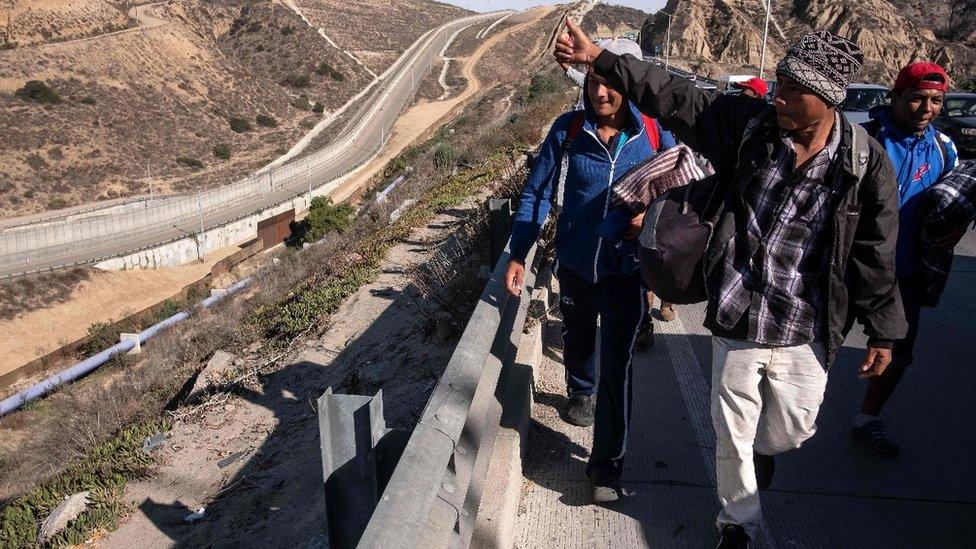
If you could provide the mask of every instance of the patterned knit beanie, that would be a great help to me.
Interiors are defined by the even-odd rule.
[[[860,48],[855,43],[836,36],[827,31],[821,31],[803,36],[798,43],[794,44],[777,66],[776,73],[791,78],[810,90],[825,101],[828,105],[837,106],[844,100],[847,87],[860,70],[864,59]]]

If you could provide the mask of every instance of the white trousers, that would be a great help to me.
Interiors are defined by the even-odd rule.
[[[764,455],[774,455],[798,447],[815,433],[817,415],[823,399],[827,379],[825,345],[818,343],[781,347],[773,347],[744,341],[712,337],[712,375],[711,408],[713,425],[716,435],[716,469],[718,493],[722,508],[717,520],[718,528],[730,523],[740,525],[753,537],[762,516],[753,460],[754,451]]]

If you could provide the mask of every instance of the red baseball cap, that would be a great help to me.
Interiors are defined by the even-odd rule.
[[[768,93],[768,89],[767,84],[764,80],[757,77],[754,77],[744,82],[737,82],[733,84],[736,87],[742,89],[749,89],[755,92],[758,96],[763,97]]]
[[[903,89],[928,89],[948,92],[949,77],[941,66],[935,63],[927,62],[916,62],[903,67],[898,74],[893,87],[893,91]]]

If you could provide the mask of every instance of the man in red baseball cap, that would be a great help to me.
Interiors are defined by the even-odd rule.
[[[917,62],[905,66],[899,73],[889,94],[890,104],[877,106],[868,113],[872,119],[863,126],[885,149],[894,167],[899,194],[899,227],[896,251],[896,274],[909,330],[905,338],[894,343],[892,361],[882,375],[870,379],[860,412],[853,420],[852,434],[876,453],[892,457],[898,454],[900,448],[888,434],[880,416],[883,407],[895,390],[906,368],[913,360],[913,347],[918,334],[921,308],[925,302],[925,272],[921,259],[934,250],[937,242],[922,250],[923,225],[918,207],[925,192],[951,171],[958,164],[956,148],[951,139],[930,124],[940,114],[950,78],[941,66],[930,62]]]
[[[743,95],[761,98],[765,98],[768,92],[768,87],[766,82],[762,78],[754,77],[744,82],[737,82],[733,83],[733,86],[741,91]]]

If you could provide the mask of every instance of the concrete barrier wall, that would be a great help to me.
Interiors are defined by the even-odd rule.
[[[88,260],[103,268],[139,268],[174,265],[197,259],[199,255],[222,246],[243,242],[255,236],[257,221],[286,210],[298,199],[297,213],[308,208],[309,187],[316,196],[334,188],[338,178],[349,168],[341,168],[339,160],[353,158],[358,166],[369,160],[382,148],[399,113],[408,105],[435,58],[458,29],[498,15],[481,14],[454,21],[429,32],[408,49],[401,68],[390,73],[378,100],[347,132],[349,137],[310,155],[259,175],[254,175],[232,184],[187,196],[169,197],[136,205],[114,206],[52,221],[0,229],[0,266],[18,266],[24,272],[32,272],[31,264],[40,261],[51,263],[70,251],[115,247],[110,259],[93,254]],[[251,202],[256,205],[235,215],[233,211]],[[133,242],[128,252],[118,243]],[[184,236],[173,237],[178,230]]]

